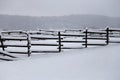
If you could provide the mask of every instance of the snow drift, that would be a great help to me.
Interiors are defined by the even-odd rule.
[[[55,54],[45,54],[43,55],[39,54],[35,55],[31,55],[31,57],[23,60],[14,61],[10,62],[0,62],[0,80],[120,80],[120,52],[120,45],[114,44],[115,45],[111,45],[103,47],[89,48],[85,49],[73,50],[65,51],[61,53]]]

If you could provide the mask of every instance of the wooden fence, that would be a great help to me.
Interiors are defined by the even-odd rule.
[[[32,53],[58,53],[65,49],[77,49],[86,48],[90,46],[104,46],[109,44],[110,43],[120,43],[120,41],[114,41],[110,40],[111,37],[116,38],[120,38],[120,30],[118,29],[113,29],[107,28],[104,30],[91,30],[87,29],[83,30],[73,30],[57,31],[49,31],[45,30],[33,31],[30,32],[26,31],[2,31],[0,37],[0,44],[1,42],[0,46],[3,51],[6,51],[10,53],[12,53],[27,54],[29,57],[31,54]],[[54,46],[57,47],[56,50],[52,51],[45,51],[41,50],[37,51],[33,50],[35,51],[30,50],[32,49],[30,48],[34,46],[52,46],[50,47]],[[14,48],[19,47],[26,48],[26,51],[23,50],[22,52],[17,51],[7,51],[7,49],[9,47],[16,47]],[[72,43],[76,44],[81,43],[82,45],[82,47],[64,47],[64,43]],[[57,42],[58,43],[33,43],[31,42],[35,40],[40,41],[49,40],[53,40]],[[9,44],[11,43],[7,44],[5,42],[7,41],[13,41],[11,42],[17,41],[24,42],[27,44]],[[77,40],[73,39],[67,40],[63,39],[66,37],[73,37],[82,38],[82,40]],[[97,40],[104,41],[104,43],[95,43],[94,40]],[[68,34],[67,32],[76,32],[75,34],[71,33]],[[93,40],[93,43],[89,43],[90,40]],[[39,35],[43,35],[44,36],[39,36]],[[33,35],[38,35],[36,36]],[[52,37],[49,37],[50,36]]]

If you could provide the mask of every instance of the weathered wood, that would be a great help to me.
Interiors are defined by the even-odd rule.
[[[60,49],[83,49],[85,47],[63,47]]]
[[[16,41],[26,41],[28,39],[22,39],[21,37],[21,39],[9,38],[2,38],[3,41],[9,40]]]
[[[29,32],[30,35],[39,34],[41,34],[41,32]]]
[[[0,54],[6,56],[13,58],[18,58],[9,54],[7,54],[3,51],[1,52],[0,50]]]
[[[3,48],[3,46],[1,44],[0,47],[1,48]],[[4,45],[4,48],[7,48],[8,47]],[[4,49],[2,49],[2,50],[3,50]]]
[[[120,43],[120,41],[109,41],[109,43]]]
[[[28,32],[27,35],[27,41],[28,53],[28,58],[31,54],[31,49],[30,51],[31,45],[31,38]]]
[[[88,35],[88,30],[86,28],[85,35],[85,48],[87,48],[87,47],[88,39],[87,41]]]
[[[109,31],[114,32],[120,32],[120,30],[116,29],[109,29]]]
[[[9,53],[20,54],[28,54],[28,52],[22,52],[12,51],[8,51]]]
[[[68,36],[79,37],[84,37],[86,35],[81,35],[83,34],[79,35],[75,34],[77,35],[73,34],[61,34],[61,36]]]
[[[106,28],[106,43],[108,46],[109,42],[109,28]]]
[[[5,49],[2,38],[1,39],[1,35],[0,34],[0,39],[2,50],[5,51]]]
[[[106,32],[98,32],[92,31],[88,31],[87,33],[94,34],[106,34]],[[86,33],[86,32],[87,31],[83,32],[84,33]]]
[[[120,36],[113,35],[109,35],[109,37],[120,38]]]
[[[85,43],[85,41],[60,41],[63,43]]]
[[[58,38],[57,37],[55,38],[43,37],[31,37],[31,39],[36,39],[40,40],[38,39],[45,40],[57,40]],[[61,39],[63,39],[62,37]]]
[[[106,38],[98,37],[88,37],[86,38],[88,39],[97,40],[106,40]],[[87,39],[85,38],[82,39]]]
[[[0,60],[9,61],[14,61],[12,59],[2,58],[0,58]]]
[[[30,51],[33,53],[59,53],[59,51]]]
[[[59,48],[59,52],[61,52],[61,35],[59,31],[58,34],[58,39],[59,43],[58,48]]]
[[[3,33],[7,34],[16,33],[22,34],[26,34],[26,31],[19,31],[15,30],[17,31],[3,31],[0,33],[5,34]]]
[[[107,44],[87,44],[88,46],[105,46]],[[82,44],[82,45],[86,45],[86,44]]]
[[[5,49],[7,47],[29,47],[26,45],[4,45]],[[0,47],[2,47],[1,45]]]
[[[41,35],[57,35],[53,33],[45,33],[41,32],[43,33],[39,32],[33,32],[35,33],[30,32],[32,33],[28,33],[32,35],[38,34]]]
[[[59,46],[59,44],[37,44],[31,43],[32,46]],[[61,46],[62,46],[62,45],[61,44]]]

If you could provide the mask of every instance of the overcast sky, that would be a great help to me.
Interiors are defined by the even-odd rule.
[[[117,17],[118,15],[120,18],[120,0],[0,0],[0,14],[6,14],[19,15],[23,15],[40,16],[61,16],[65,15],[80,14],[95,14],[100,15],[113,16]]]

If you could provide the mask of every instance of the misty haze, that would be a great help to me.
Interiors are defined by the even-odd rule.
[[[73,15],[69,16],[53,17],[38,17],[22,16],[16,16],[4,15],[0,15],[0,28],[6,30],[10,30],[14,29],[18,30],[22,29],[20,30],[30,30],[45,29],[64,29],[62,30],[67,29],[83,29],[87,27],[90,28],[106,28],[108,26],[112,28],[120,28],[120,18],[118,17],[111,17],[96,15]]]
[[[38,28],[43,29],[79,29],[88,27],[89,28],[104,28],[107,26],[115,28],[119,28],[120,26],[120,4],[119,6],[120,1],[118,0],[78,0],[34,0],[0,0],[0,28],[1,30],[17,29],[22,29],[26,30],[38,29]]]
[[[120,0],[0,0],[0,80],[120,80]]]

